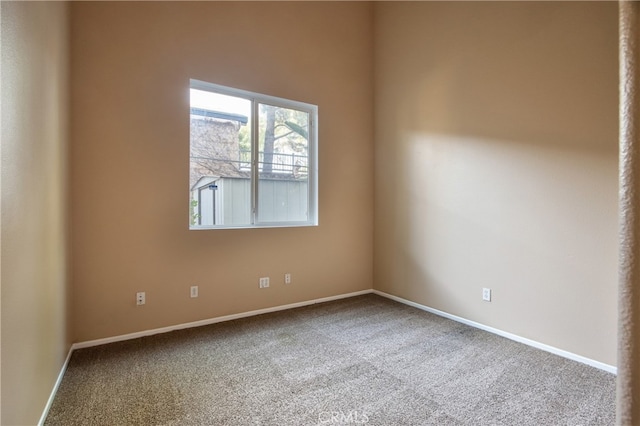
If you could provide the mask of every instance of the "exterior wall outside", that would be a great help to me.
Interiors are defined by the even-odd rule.
[[[0,423],[4,425],[37,425],[63,365],[70,346],[67,317],[68,311],[67,295],[69,290],[67,216],[68,46],[68,6],[61,2],[4,2],[0,3],[1,39],[1,151],[2,234],[1,239],[1,348],[2,394]]]
[[[71,6],[71,102],[73,118],[71,126],[71,196],[74,301],[73,310],[74,340],[84,341],[372,288],[373,225],[372,78],[372,3],[274,2],[72,2]],[[191,78],[227,86],[319,105],[319,227],[188,231],[189,147],[189,87]],[[135,292],[147,291],[146,306],[135,307]],[[278,285],[286,271],[295,277],[291,286]],[[258,278],[271,276],[270,289],[259,289]],[[189,286],[199,285],[201,295],[196,299],[189,298]],[[101,191],[90,189],[99,184]]]
[[[374,5],[375,133],[375,221],[374,288],[465,318],[615,366],[616,362],[618,115],[617,3],[613,2],[451,2],[381,2]],[[484,287],[493,289],[493,301],[483,302],[481,296]]]
[[[303,221],[307,220],[308,212],[308,181],[291,180],[261,179],[259,182],[259,204],[258,213],[260,221],[269,222]]]
[[[200,180],[205,184],[193,190],[191,199],[198,203],[198,211],[201,216],[198,222],[201,226],[224,225],[228,226],[239,225],[246,225],[250,223],[251,201],[250,194],[251,182],[249,178],[211,178],[211,184],[215,184],[217,188],[213,191],[209,186],[209,179]],[[260,222],[283,222],[302,221],[307,219],[308,205],[308,183],[304,181],[280,179],[261,179],[259,183],[260,193],[258,209]]]
[[[241,171],[240,154],[238,139],[238,131],[241,124],[235,121],[198,118],[192,117],[190,121],[190,136],[191,156],[196,158],[191,160],[189,188],[193,186],[202,176],[212,175],[221,176],[240,176],[248,174]],[[202,159],[202,157],[216,158],[215,161]]]

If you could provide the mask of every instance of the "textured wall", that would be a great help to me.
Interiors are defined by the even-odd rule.
[[[375,221],[374,288],[611,365],[616,364],[618,95],[617,86],[617,3],[608,2],[380,2],[374,6],[375,92]],[[493,302],[483,302],[480,297],[483,286],[493,289]]]
[[[622,1],[620,5],[620,177],[620,275],[619,298],[619,335],[617,397],[617,421],[619,425],[633,425],[640,424],[640,263],[638,259],[640,244],[640,224],[638,210],[640,206],[638,191],[640,187],[640,125],[640,38],[640,2]]]
[[[71,163],[73,278],[75,340],[84,341],[361,290],[372,287],[372,218],[373,196],[371,25],[371,3],[277,2],[78,2],[71,5],[72,94]],[[191,78],[319,105],[319,226],[305,228],[189,231],[189,82]],[[135,292],[147,291],[147,305],[135,307]],[[271,288],[258,289],[258,278],[271,276]],[[200,298],[189,299],[189,286],[200,285]],[[284,287],[283,273],[292,273],[293,283]]]
[[[2,151],[2,219],[1,324],[2,416],[0,422],[4,425],[33,425],[38,422],[64,361],[70,345],[67,330],[67,290],[68,284],[66,220],[67,204],[66,190],[68,95],[68,20],[67,5],[57,2],[3,2],[1,6],[2,35],[1,58],[2,125],[1,129]]]

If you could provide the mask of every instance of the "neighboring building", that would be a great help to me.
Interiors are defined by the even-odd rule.
[[[251,223],[251,184],[249,152],[241,150],[239,131],[249,122],[246,116],[226,113],[191,107],[190,217],[192,227],[218,225],[239,226]],[[268,197],[261,197],[258,212],[260,221],[265,222],[299,221],[307,218],[308,206],[307,157],[289,153],[273,153],[271,173],[260,173],[259,191],[272,194]],[[264,152],[259,152],[259,161],[262,165]]]
[[[190,143],[191,148],[190,177],[190,186],[192,186],[203,176],[215,175],[220,176],[248,177],[248,165],[243,167],[241,160],[241,153],[239,143],[239,132],[242,126],[246,125],[248,121],[248,116],[226,113],[198,108],[191,108]],[[250,159],[244,158],[245,162]]]

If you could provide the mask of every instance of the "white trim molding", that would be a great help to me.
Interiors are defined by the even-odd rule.
[[[73,344],[69,349],[67,356],[63,364],[60,372],[48,399],[42,414],[38,422],[38,426],[43,426],[48,414],[58,390],[63,378],[70,360],[72,353],[74,349]]]
[[[372,290],[368,289],[360,291],[321,298],[300,302],[256,310],[235,314],[176,325],[106,338],[76,343],[72,344],[39,421],[37,426],[43,426],[68,366],[73,350],[91,347],[122,341],[129,340],[151,335],[169,332],[176,330],[191,328],[258,315],[295,308],[357,296],[372,293]]]
[[[445,318],[471,326],[532,347],[575,361],[606,371],[610,373],[617,374],[617,368],[613,366],[579,355],[548,345],[529,339],[460,317],[396,296],[376,290],[372,290],[374,294],[396,301]]]
[[[332,296],[300,302],[255,310],[197,321],[143,331],[122,335],[99,339],[81,342],[73,344],[72,350],[102,345],[110,343],[134,339],[142,337],[184,329],[203,326],[248,317],[274,312],[286,310],[310,305],[372,293],[371,289]]]
[[[369,289],[360,291],[321,298],[300,302],[255,310],[197,321],[105,338],[81,342],[72,344],[39,422],[38,426],[43,425],[65,373],[71,357],[74,350],[96,346],[179,330],[197,327],[274,312],[363,295],[372,293],[382,297],[446,318],[495,334],[532,347],[615,374],[617,374],[617,368],[579,355],[488,326],[460,317],[396,296],[375,289]]]

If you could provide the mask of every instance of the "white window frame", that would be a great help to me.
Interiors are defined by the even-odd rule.
[[[220,85],[190,78],[190,89],[205,91],[247,99],[251,102],[251,109],[252,113],[251,122],[251,201],[250,224],[236,225],[218,225],[206,226],[189,224],[189,230],[265,228],[280,227],[295,227],[318,226],[318,106],[311,104]],[[309,114],[308,148],[308,213],[306,221],[294,221],[260,222],[259,217],[259,132],[259,104],[266,104],[272,106],[299,110]]]

